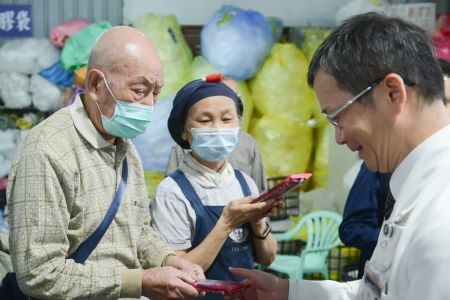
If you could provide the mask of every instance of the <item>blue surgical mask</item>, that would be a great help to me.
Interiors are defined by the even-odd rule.
[[[113,136],[132,139],[143,133],[152,121],[154,108],[152,106],[120,100],[116,99],[109,86],[104,76],[102,76],[106,86],[109,92],[115,101],[116,103],[114,114],[111,118],[106,117],[101,111],[97,102],[97,106],[100,112],[103,126],[106,131]]]
[[[210,162],[217,162],[222,160],[233,151],[238,142],[239,126],[234,128],[191,128],[190,130],[193,138],[191,147],[193,151],[203,159]]]

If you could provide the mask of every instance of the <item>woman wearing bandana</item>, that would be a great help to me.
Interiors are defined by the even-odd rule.
[[[241,280],[227,270],[231,267],[254,268],[254,261],[269,266],[275,257],[277,244],[270,232],[271,228],[266,216],[276,211],[283,203],[276,198],[267,202],[251,203],[258,194],[258,189],[254,181],[245,173],[233,169],[226,159],[227,155],[232,152],[238,141],[239,125],[243,110],[242,102],[237,94],[220,80],[215,81],[195,80],[184,86],[175,97],[172,111],[168,120],[168,126],[171,136],[183,149],[191,149],[185,156],[179,169],[165,178],[157,188],[154,201],[151,206],[152,226],[180,256],[198,264],[203,268],[208,279],[229,280]],[[219,295],[207,294],[208,299],[221,299]]]

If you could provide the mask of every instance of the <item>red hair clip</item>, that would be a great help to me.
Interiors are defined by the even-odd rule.
[[[206,76],[202,78],[203,81],[208,82],[218,82],[222,81],[222,74],[220,73],[216,73],[218,74],[211,74]]]

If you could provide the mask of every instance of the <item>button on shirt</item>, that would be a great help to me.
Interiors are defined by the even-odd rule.
[[[108,144],[97,131],[87,115],[81,99],[77,97],[76,101],[69,107],[61,109],[32,129],[23,144],[10,171],[7,194],[11,228],[10,243],[11,256],[20,287],[26,294],[38,298],[101,298],[139,297],[141,293],[141,269],[161,265],[171,250],[151,230],[147,196],[141,163],[135,149],[129,141],[118,138],[115,146]],[[121,178],[122,159],[127,156],[129,173],[128,182],[119,210],[103,238],[83,265],[66,258],[76,250],[79,245],[97,229],[110,205]]]
[[[425,140],[406,156],[394,172],[390,182],[390,186],[395,202],[392,213],[385,223],[391,228],[385,233],[381,232],[371,262],[386,268],[386,282],[381,299],[403,299],[407,300],[438,299],[448,299],[450,294],[450,286],[448,276],[450,261],[450,219],[448,215],[450,211],[450,125],[447,125]],[[359,299],[357,294],[361,281],[356,281],[341,283],[329,281],[316,282],[300,280],[298,281],[290,280],[289,299]]]

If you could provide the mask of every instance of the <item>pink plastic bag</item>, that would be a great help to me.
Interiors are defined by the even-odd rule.
[[[50,39],[53,44],[58,47],[62,48],[66,39],[76,33],[83,28],[92,23],[90,21],[82,19],[72,19],[74,20],[69,20],[62,23],[56,26],[51,30]]]
[[[436,49],[436,56],[441,59],[445,60],[450,61],[450,13],[446,14],[438,14],[436,22],[437,26],[437,29],[432,39],[434,45]]]

